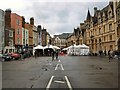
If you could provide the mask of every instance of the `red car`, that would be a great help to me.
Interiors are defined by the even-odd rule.
[[[10,55],[12,58],[13,59],[18,59],[22,56],[18,53],[10,53]]]

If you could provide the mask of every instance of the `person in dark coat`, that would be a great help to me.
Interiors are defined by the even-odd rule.
[[[113,54],[112,50],[109,50],[108,53],[109,61],[110,63],[110,59],[113,59],[112,54]]]
[[[107,55],[106,51],[105,49],[104,53],[105,57]]]
[[[56,51],[56,60],[58,60],[58,51]]]
[[[53,50],[52,55],[52,62],[54,59],[54,54],[55,54]]]

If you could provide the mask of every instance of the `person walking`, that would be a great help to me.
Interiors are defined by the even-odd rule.
[[[106,55],[106,50],[104,50],[104,54],[106,57],[107,53]]]
[[[52,51],[52,62],[54,59],[54,51]]]
[[[112,50],[109,50],[108,53],[109,61],[110,63],[110,59],[113,59],[112,54],[113,53]]]
[[[58,60],[58,51],[56,51],[56,60]]]

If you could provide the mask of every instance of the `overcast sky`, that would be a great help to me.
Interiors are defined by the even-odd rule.
[[[79,26],[80,23],[84,22],[84,21],[86,18],[87,12],[89,8],[91,14],[93,15],[94,7],[98,7],[96,8],[100,9],[104,8],[107,4],[108,6],[109,0],[1,0],[0,3],[0,9],[5,10],[9,8],[11,9],[13,13],[16,13],[20,15],[20,16],[24,16],[26,20],[26,22],[29,22],[29,18],[32,17],[34,17],[36,26],[40,24],[43,27],[47,29],[47,30],[51,35],[58,34],[66,32],[68,32],[72,33],[74,28],[75,27]]]

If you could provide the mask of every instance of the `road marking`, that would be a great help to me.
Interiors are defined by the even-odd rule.
[[[63,81],[55,81],[53,82],[60,83],[66,83]]]
[[[62,70],[64,70],[62,63],[61,65],[60,63]]]
[[[51,84],[54,77],[55,76],[52,76],[46,88],[46,90],[49,90]]]
[[[61,62],[59,58],[58,62]]]
[[[59,64],[57,64],[55,68],[56,71],[57,69]]]
[[[72,90],[72,87],[69,80],[68,79],[66,75],[65,78],[67,82],[67,84],[70,90]]]

